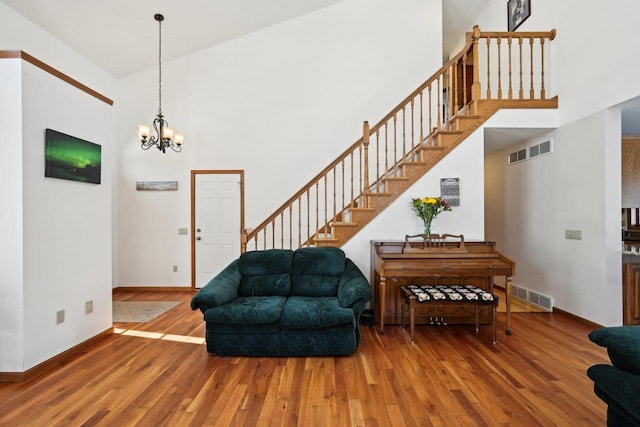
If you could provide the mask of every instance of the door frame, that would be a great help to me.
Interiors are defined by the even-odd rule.
[[[234,170],[191,170],[191,289],[196,291],[196,242],[195,238],[196,218],[195,212],[196,206],[196,176],[203,174],[239,175],[240,189],[240,239],[242,239],[242,233],[244,229],[244,170],[232,169]],[[240,247],[242,247],[242,241],[240,241]]]

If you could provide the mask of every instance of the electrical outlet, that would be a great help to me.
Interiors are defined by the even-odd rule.
[[[175,265],[173,267],[173,272],[178,272],[178,267],[179,266]]]
[[[85,314],[88,314],[92,312],[93,310],[93,302],[92,300],[85,302]]]
[[[56,324],[60,324],[64,322],[65,320],[65,310],[61,310],[56,313]]]
[[[574,240],[582,240],[581,230],[565,230],[565,239]]]

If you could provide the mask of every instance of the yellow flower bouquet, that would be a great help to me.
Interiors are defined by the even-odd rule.
[[[451,207],[448,202],[447,202],[440,197],[426,197],[422,198],[411,198],[411,206],[416,215],[424,222],[424,232],[428,237],[431,233],[431,222],[438,214],[444,211],[452,211]]]

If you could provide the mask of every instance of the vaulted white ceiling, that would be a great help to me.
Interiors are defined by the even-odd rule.
[[[155,13],[162,13],[165,17],[162,27],[162,49],[163,61],[168,61],[314,11],[340,2],[341,0],[115,0],[57,0],[53,1],[33,0],[1,0],[6,4],[64,42],[114,76],[122,77],[157,65],[158,24],[154,19]]]
[[[161,12],[165,17],[162,27],[162,51],[163,61],[169,61],[194,52],[339,3],[344,0],[107,0],[0,0],[86,57],[117,78],[155,66],[157,61],[158,25],[153,16]],[[490,0],[443,0],[443,23],[444,53],[448,52],[464,33],[471,30],[474,19]],[[393,1],[389,1],[389,7],[394,7]]]

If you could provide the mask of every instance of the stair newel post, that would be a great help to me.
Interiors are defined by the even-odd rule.
[[[472,100],[477,102],[480,98],[480,94],[481,90],[479,78],[479,52],[478,41],[481,35],[481,33],[478,25],[474,25],[472,34],[473,48],[473,54],[472,58],[473,62],[473,73],[472,96]]]
[[[364,121],[363,126],[363,138],[364,156],[363,183],[364,187],[363,191],[364,199],[364,206],[362,207],[369,208],[369,199],[368,195],[370,191],[369,186],[369,168],[368,151],[370,136],[370,130],[368,121]]]

